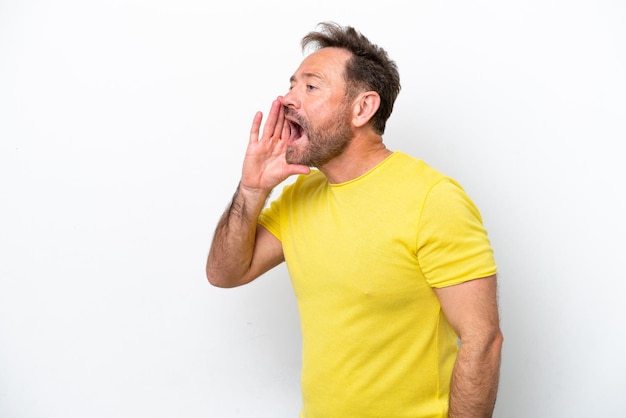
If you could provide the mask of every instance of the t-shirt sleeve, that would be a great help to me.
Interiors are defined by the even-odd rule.
[[[278,239],[281,240],[280,227],[280,213],[279,209],[280,205],[280,196],[279,198],[271,202],[261,213],[258,220],[258,224],[264,227]]]
[[[418,236],[418,259],[422,272],[430,286],[437,288],[449,286],[495,274],[497,269],[492,248],[479,211],[461,187],[454,180],[446,179],[435,184],[425,198]]]

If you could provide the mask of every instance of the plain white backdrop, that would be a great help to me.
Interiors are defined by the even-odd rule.
[[[626,50],[626,3],[617,0],[439,1],[319,1],[312,3],[275,0],[219,3],[194,0],[56,1],[0,0],[0,418],[250,417],[296,418],[299,408],[300,339],[297,310],[284,265],[245,287],[227,290],[212,288],[204,278],[204,265],[213,229],[236,187],[252,117],[257,110],[266,112],[272,99],[287,91],[289,77],[301,61],[300,38],[325,19],[352,25],[386,49],[399,66],[403,86],[385,136],[388,147],[418,156],[462,183],[481,211],[499,262],[502,328],[506,337],[496,418],[626,417],[623,379],[626,374],[625,228]]]

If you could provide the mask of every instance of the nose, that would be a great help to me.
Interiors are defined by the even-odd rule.
[[[299,105],[299,101],[296,96],[295,89],[291,89],[282,97],[281,102],[281,104],[285,107],[293,108],[297,108]]]

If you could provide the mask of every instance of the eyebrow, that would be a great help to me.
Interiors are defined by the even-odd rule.
[[[302,77],[303,78],[314,78],[319,80],[323,80],[323,78],[319,75],[315,73],[304,73]],[[297,81],[295,75],[292,75],[290,78],[290,83],[293,83]]]

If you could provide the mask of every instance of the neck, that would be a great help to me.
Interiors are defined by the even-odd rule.
[[[382,141],[382,137],[377,135],[367,139],[354,138],[346,150],[340,155],[319,168],[331,184],[337,184],[346,182],[359,177],[368,172],[385,159],[393,152],[388,150]]]

